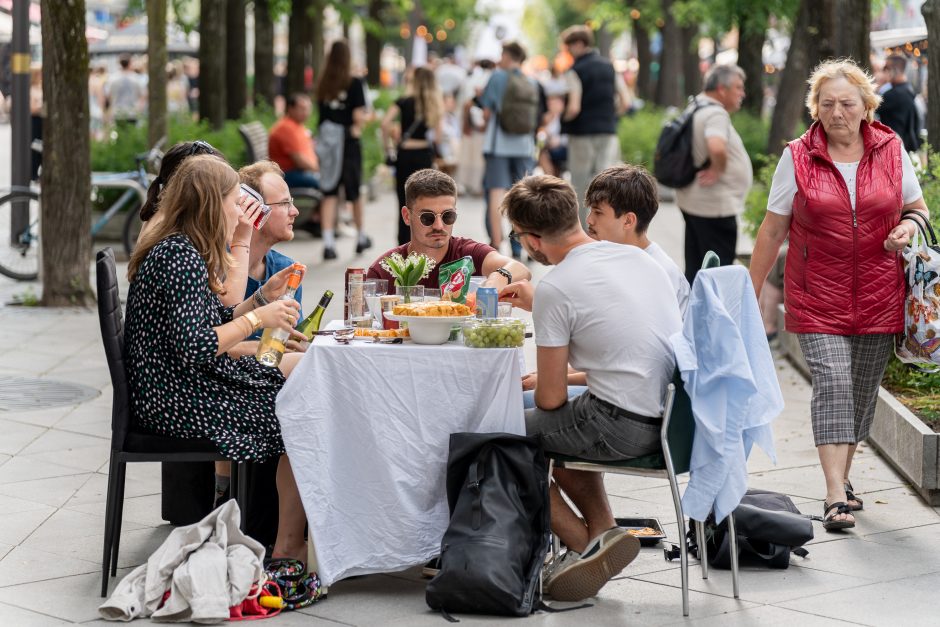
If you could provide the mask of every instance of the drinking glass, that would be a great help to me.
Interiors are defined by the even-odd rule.
[[[388,294],[388,279],[368,279],[367,282],[371,282],[375,284],[375,289],[374,296],[383,296]]]

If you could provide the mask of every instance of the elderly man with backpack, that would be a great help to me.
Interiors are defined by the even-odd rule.
[[[482,95],[474,102],[483,109],[486,126],[484,145],[484,157],[485,163],[484,186],[489,195],[489,220],[492,246],[498,250],[502,240],[502,219],[500,208],[503,196],[513,184],[524,177],[533,167],[534,142],[539,113],[540,98],[538,83],[521,72],[521,65],[526,58],[526,52],[522,45],[513,41],[503,43],[501,61],[489,80]]]

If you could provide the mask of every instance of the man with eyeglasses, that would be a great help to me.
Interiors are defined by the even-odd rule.
[[[294,236],[293,223],[300,211],[295,207],[281,168],[273,161],[263,160],[239,169],[239,175],[241,182],[258,191],[270,209],[269,218],[261,229],[252,231],[250,242],[233,242],[231,246],[234,252],[248,243],[248,275],[245,298],[253,297],[259,307],[267,304],[260,287],[279,271],[294,264],[294,260],[273,249],[274,245],[292,240]],[[288,343],[288,348],[294,350],[302,350],[303,346],[291,339]],[[295,298],[298,302],[302,302],[302,287],[297,287]],[[260,339],[262,333],[258,331],[248,339]]]
[[[527,281],[515,282],[501,290],[500,298],[533,313],[537,351],[536,407],[525,412],[527,434],[540,436],[546,451],[601,462],[632,459],[659,451],[665,390],[675,367],[669,336],[682,330],[679,307],[668,276],[655,260],[640,248],[592,239],[581,227],[578,198],[570,184],[555,177],[543,175],[524,178],[512,187],[501,205],[515,236],[533,259],[556,266],[534,287]],[[615,524],[601,474],[557,468],[551,492],[552,528],[569,550],[545,568],[542,580],[550,596],[559,601],[578,601],[594,595],[637,556],[640,542]],[[588,391],[569,401],[567,381],[568,365],[585,374]],[[567,504],[562,491],[578,510],[578,514]]]
[[[425,254],[435,261],[435,266],[420,284],[427,288],[439,289],[439,269],[441,265],[469,256],[473,259],[474,275],[487,277],[483,285],[500,288],[516,280],[528,280],[531,276],[529,270],[520,262],[503,255],[490,246],[467,238],[455,237],[451,234],[458,215],[456,207],[457,193],[456,183],[449,175],[434,169],[423,169],[409,176],[405,184],[405,195],[406,205],[401,210],[404,221],[411,227],[411,241],[381,254],[369,268],[367,277],[389,280],[389,286],[394,285],[394,278],[381,265],[381,261],[395,252],[405,256],[413,252]]]

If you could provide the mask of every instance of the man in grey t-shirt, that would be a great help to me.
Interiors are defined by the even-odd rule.
[[[731,124],[730,114],[740,109],[744,96],[744,71],[733,65],[716,65],[705,75],[704,92],[694,99],[702,106],[693,116],[693,157],[696,165],[708,164],[690,185],[677,191],[677,202],[685,220],[685,274],[691,285],[707,251],[711,250],[718,254],[722,265],[731,265],[735,258],[737,238],[737,216],[743,211],[745,200],[753,179],[751,163],[740,136]]]
[[[109,103],[112,119],[117,122],[135,123],[142,113],[145,90],[138,75],[130,69],[131,59],[129,55],[122,55],[119,61],[121,68],[119,74],[106,85],[106,94]]]

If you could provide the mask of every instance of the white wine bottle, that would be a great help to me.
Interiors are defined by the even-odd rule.
[[[329,305],[334,294],[331,290],[326,290],[320,300],[314,311],[297,326],[297,330],[304,334],[308,340],[312,340],[314,333],[319,330],[322,322],[322,318],[326,309]]]
[[[278,366],[285,351],[287,341],[290,336],[289,332],[276,328],[265,328],[256,355],[257,361],[264,365],[274,367]],[[304,265],[295,263],[288,279],[287,291],[278,300],[293,300],[297,289],[301,282],[304,272]]]

